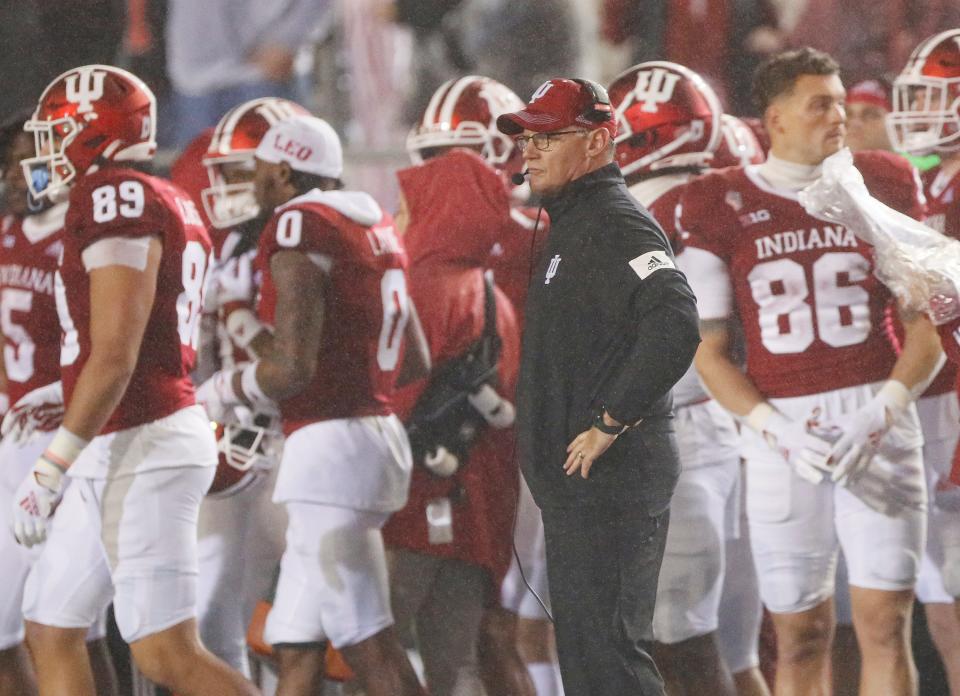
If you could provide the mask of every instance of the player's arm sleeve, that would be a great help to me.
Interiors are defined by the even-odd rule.
[[[633,329],[628,347],[623,353],[620,363],[600,390],[601,403],[610,417],[621,423],[630,424],[639,421],[651,406],[669,392],[690,366],[700,340],[696,299],[683,273],[677,269],[670,253],[662,248],[645,252],[629,263],[637,281],[631,297],[629,310]],[[649,259],[660,260],[654,271]]]
[[[109,237],[101,238],[87,246],[82,252],[81,256],[85,269],[88,273],[99,268],[116,265],[129,267],[139,271],[144,271],[147,267],[151,236],[139,237]]]
[[[724,261],[712,252],[691,246],[677,257],[678,266],[688,279],[690,285],[697,298],[697,306],[701,320],[722,319],[731,315],[733,311],[733,300],[731,283],[727,267]]]

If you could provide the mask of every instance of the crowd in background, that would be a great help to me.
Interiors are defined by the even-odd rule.
[[[455,75],[480,74],[496,79],[525,97],[549,76],[581,73],[604,81],[628,65],[653,58],[679,62],[705,76],[719,93],[728,113],[754,114],[748,95],[751,71],[763,58],[788,48],[809,45],[831,53],[842,66],[846,84],[896,74],[915,45],[938,27],[960,25],[960,4],[946,0],[434,0],[287,0],[268,3],[242,0],[39,0],[29,3],[6,3],[0,10],[0,44],[6,87],[0,95],[0,120],[33,105],[44,84],[73,65],[101,62],[122,65],[143,76],[161,98],[161,145],[175,152],[232,106],[259,95],[290,96],[316,109],[344,133],[349,146],[381,153],[401,152],[404,135],[438,84]]]

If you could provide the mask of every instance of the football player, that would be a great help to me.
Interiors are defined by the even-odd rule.
[[[63,404],[59,381],[60,330],[54,297],[54,279],[60,255],[66,203],[54,205],[30,197],[19,162],[34,155],[33,140],[22,128],[29,115],[25,114],[5,123],[0,134],[0,168],[3,178],[3,209],[6,214],[0,223],[0,328],[3,346],[3,369],[7,395],[17,407],[7,422],[8,429],[0,447],[0,459],[3,463],[0,479],[4,500],[4,513],[8,515],[14,491],[49,442],[62,417]],[[22,604],[24,585],[30,565],[38,553],[17,544],[13,535],[0,533],[0,555],[4,560],[5,590],[0,608],[0,696],[35,693],[36,688],[23,642],[24,638]],[[87,634],[87,645],[98,694],[116,693],[115,678],[105,639],[106,629],[104,612]],[[31,428],[36,434],[32,442],[20,442],[19,431]]]
[[[258,318],[275,332],[263,356],[243,368],[219,371],[198,390],[211,418],[220,422],[227,410],[242,404],[257,412],[279,407],[286,439],[273,500],[286,506],[289,522],[275,601],[268,617],[265,637],[276,649],[280,667],[279,695],[310,694],[323,675],[323,652],[317,649],[327,641],[340,650],[368,696],[401,696],[424,693],[393,629],[381,526],[406,500],[412,461],[405,430],[390,406],[395,385],[426,375],[430,361],[407,290],[406,257],[388,214],[366,193],[341,190],[342,152],[338,136],[324,120],[302,115],[278,122],[264,135],[256,151],[255,194],[260,209],[273,212],[258,242],[257,267],[263,273]]]
[[[671,521],[659,580],[653,625],[657,662],[671,691],[733,695],[735,684],[717,646],[718,617],[725,567],[728,509],[737,509],[740,465],[736,424],[728,412],[710,398],[692,367],[673,389],[678,444],[682,469],[671,505]],[[681,245],[674,222],[677,202],[687,182],[707,169],[724,138],[720,100],[701,76],[681,65],[663,61],[652,61],[633,66],[614,79],[608,90],[617,115],[616,157],[632,195],[656,217],[678,253]],[[756,641],[760,617],[755,614],[756,626],[743,639]]]
[[[117,624],[139,670],[152,681],[183,694],[256,694],[252,685],[201,646],[196,628],[196,531],[198,508],[213,475],[217,451],[208,420],[196,401],[190,378],[210,249],[209,238],[192,201],[174,185],[125,165],[150,160],[155,150],[156,102],[151,90],[133,74],[110,66],[89,65],[67,71],[47,87],[25,129],[35,135],[35,155],[22,163],[32,195],[53,201],[69,199],[60,264],[54,283],[61,333],[60,359],[65,411],[62,423],[16,492],[13,518],[16,538],[27,547],[47,540],[27,580],[24,603],[27,641],[35,664],[41,694],[94,694],[83,641],[86,632],[112,598]]]
[[[848,90],[846,102],[847,120],[847,134],[846,143],[852,152],[863,150],[893,150],[885,125],[886,116],[891,110],[891,93],[890,84],[885,79],[859,81]]]
[[[472,149],[501,176],[510,194],[511,207],[507,226],[500,225],[488,262],[497,285],[511,301],[519,326],[522,330],[526,295],[532,268],[532,260],[545,243],[550,225],[546,212],[526,206],[531,190],[521,173],[523,159],[513,141],[495,127],[497,116],[523,107],[523,101],[506,86],[488,77],[467,76],[446,82],[438,88],[423,115],[407,138],[407,149],[413,163],[421,163],[455,148]],[[499,602],[486,607],[480,629],[479,652],[481,674],[490,693],[524,688],[517,642],[538,696],[558,696],[562,691],[552,629],[542,604],[549,604],[541,514],[522,479],[512,541],[516,551],[502,584]]]
[[[922,177],[927,199],[928,225],[953,238],[960,239],[960,29],[953,29],[928,38],[917,47],[894,83],[893,108],[886,121],[893,147],[911,155],[940,154],[941,164],[925,172]],[[948,362],[918,402],[918,408],[924,433],[924,453],[931,496],[928,544],[925,570],[918,585],[918,597],[926,603],[952,603],[959,610],[956,600],[960,595],[960,490],[949,479],[952,457],[957,448],[960,418],[957,390],[958,370],[956,363]],[[957,634],[955,622],[936,618],[927,622],[944,659],[954,693],[960,693],[960,656],[944,649]]]
[[[267,595],[283,550],[284,508],[271,501],[277,459],[282,440],[269,415],[241,412],[243,423],[232,420],[223,427],[218,442],[221,453],[218,475],[200,510],[198,619],[203,642],[227,663],[248,675],[246,629],[256,603]],[[183,177],[199,206],[211,222],[216,259],[211,272],[211,291],[205,301],[204,312],[211,319],[201,324],[201,346],[208,346],[206,363],[227,369],[256,359],[271,333],[256,319],[255,308],[258,289],[253,263],[258,239],[269,215],[260,212],[253,194],[254,150],[272,124],[296,114],[309,113],[295,102],[277,98],[260,98],[241,104],[224,115],[200,148],[189,148],[172,172]],[[202,186],[190,172],[204,169],[207,181]],[[199,367],[194,379],[202,380],[213,372]]]
[[[808,216],[797,200],[797,192],[819,178],[821,161],[843,147],[845,131],[844,91],[835,62],[827,55],[808,48],[777,55],[757,69],[754,92],[771,139],[771,149],[764,164],[708,173],[685,188],[680,202],[679,225],[686,235],[683,265],[697,293],[703,339],[695,363],[706,386],[720,404],[742,419],[750,532],[763,601],[773,615],[778,641],[777,691],[787,693],[819,693],[826,675],[833,618],[832,598],[838,541],[848,564],[854,621],[863,656],[861,694],[916,693],[916,676],[910,652],[909,631],[913,593],[926,526],[920,430],[912,390],[927,380],[941,357],[935,331],[926,316],[904,316],[905,342],[899,358],[887,347],[882,319],[891,295],[872,275],[872,252],[852,231]],[[874,195],[919,219],[924,211],[912,168],[895,154],[859,154],[856,161]],[[734,320],[743,333],[746,350],[746,373],[729,355]]]

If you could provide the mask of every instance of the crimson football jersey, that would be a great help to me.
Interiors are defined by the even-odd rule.
[[[62,237],[66,204],[60,204],[40,214],[21,218],[9,214],[3,219],[0,240],[0,331],[3,335],[3,356],[10,405],[14,404],[28,392],[60,379],[60,331],[54,292],[54,280],[63,246]]]
[[[884,311],[893,298],[875,277],[872,250],[845,227],[807,215],[794,193],[774,189],[760,177],[757,166],[731,168],[707,174],[684,187],[678,219],[686,247],[710,252],[726,263],[732,287],[734,309],[742,324],[747,355],[747,374],[766,397],[792,397],[813,394],[887,379],[896,357],[884,333]],[[923,198],[913,168],[901,157],[888,153],[862,152],[854,157],[872,195],[888,205],[917,219],[923,216]]]
[[[163,246],[155,297],[135,369],[121,402],[101,432],[106,433],[151,422],[195,403],[193,386],[189,374],[195,363],[199,321],[211,253],[211,242],[193,201],[180,189],[168,181],[132,170],[109,167],[80,178],[71,190],[64,234],[64,252],[56,284],[57,304],[62,333],[60,358],[65,399],[68,404],[78,377],[90,354],[90,282],[81,256],[84,250],[97,241],[116,237],[133,238],[159,236]]]
[[[922,177],[927,201],[927,224],[942,233],[956,239],[960,239],[960,172],[955,172],[951,176],[938,167],[925,172]],[[956,389],[958,377],[958,365],[950,360],[944,366],[923,396],[941,395]]]
[[[277,208],[260,237],[256,263],[263,276],[258,312],[264,323],[275,324],[277,295],[269,264],[274,254],[292,250],[308,255],[325,270],[328,278],[322,336],[315,376],[302,392],[279,403],[286,435],[308,424],[325,420],[390,414],[396,376],[402,361],[404,328],[409,315],[405,251],[393,228],[392,219],[365,193],[340,191],[324,192],[313,190]]]

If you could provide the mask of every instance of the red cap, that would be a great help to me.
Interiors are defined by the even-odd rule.
[[[880,107],[889,112],[892,110],[892,104],[889,86],[879,80],[865,80],[855,84],[847,91],[846,104],[857,103],[865,103]]]
[[[498,116],[496,128],[508,135],[516,135],[526,130],[537,132],[555,131],[571,127],[590,129],[604,128],[609,131],[611,138],[615,136],[617,125],[611,105],[603,87],[596,84],[590,90],[590,83],[568,79],[552,79],[541,85],[534,93],[526,109]],[[592,119],[587,117],[592,111],[607,114],[607,119]]]

